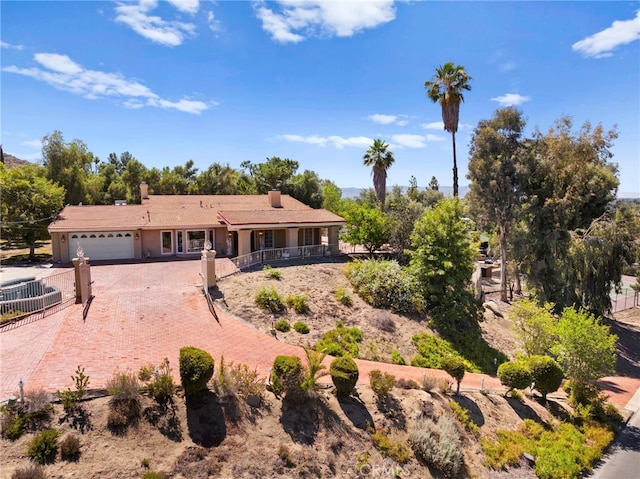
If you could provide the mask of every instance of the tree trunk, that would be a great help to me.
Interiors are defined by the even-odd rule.
[[[520,272],[519,266],[517,262],[513,262],[515,263],[515,293],[519,295],[522,294],[522,287],[520,279]]]
[[[453,156],[453,193],[454,197],[458,197],[458,172],[457,165],[456,150],[455,135],[455,131],[452,131]]]
[[[35,261],[35,241],[30,241],[29,246],[30,249],[29,254],[29,259],[31,262]]]
[[[501,302],[508,302],[507,285],[507,245],[506,232],[503,226],[498,226],[498,234],[500,246],[500,254],[501,268],[500,272],[501,288]]]
[[[460,389],[460,385],[461,381],[457,381],[457,384],[456,395],[459,395]]]

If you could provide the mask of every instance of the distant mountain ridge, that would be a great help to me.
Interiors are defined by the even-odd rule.
[[[26,160],[23,160],[3,151],[2,156],[5,166],[9,169],[20,166],[28,165],[33,163]]]

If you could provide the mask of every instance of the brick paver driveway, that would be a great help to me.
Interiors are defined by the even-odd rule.
[[[19,379],[24,380],[26,390],[40,388],[53,392],[73,386],[71,376],[80,364],[91,379],[90,388],[102,388],[115,371],[138,371],[142,365],[158,364],[167,356],[174,371],[174,378],[178,380],[178,353],[182,346],[194,346],[210,352],[217,362],[222,354],[226,361],[244,362],[266,377],[275,356],[280,354],[305,355],[300,348],[280,342],[237,318],[218,310],[219,323],[210,313],[203,295],[199,260],[178,261],[91,266],[94,297],[86,322],[82,318],[82,305],[75,305],[43,319],[0,330],[0,401],[17,393]],[[360,382],[368,384],[368,372],[375,368],[385,370],[397,376],[420,381],[425,369],[359,360]],[[612,402],[623,406],[640,385],[637,379],[607,378]],[[482,380],[487,389],[502,389],[497,378],[476,374],[466,374],[462,384],[463,388],[479,388]],[[447,377],[443,371],[431,371],[427,373]]]

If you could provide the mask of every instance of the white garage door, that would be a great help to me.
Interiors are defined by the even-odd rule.
[[[131,231],[122,231],[118,232],[69,233],[69,248],[70,258],[78,257],[77,250],[79,244],[84,252],[84,256],[92,260],[125,259],[134,258],[134,233]]]

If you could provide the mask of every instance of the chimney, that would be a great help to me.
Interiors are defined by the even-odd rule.
[[[281,195],[280,191],[276,190],[272,190],[268,192],[268,201],[269,205],[273,208],[280,208],[282,207],[281,202]]]
[[[140,184],[141,201],[142,200],[147,199],[149,198],[148,193],[148,186],[145,181]]]

